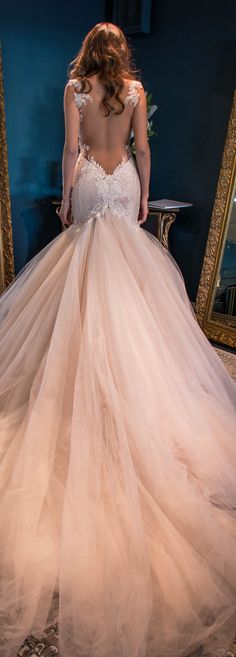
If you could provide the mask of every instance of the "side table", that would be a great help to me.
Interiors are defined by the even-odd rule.
[[[164,247],[168,249],[168,239],[170,226],[172,225],[176,218],[177,213],[184,207],[192,207],[194,203],[187,203],[177,202],[166,199],[163,200],[171,207],[168,208],[163,206],[165,205],[163,201],[158,206],[158,201],[155,202],[155,208],[151,204],[149,207],[148,216],[152,216],[156,217],[156,236]]]

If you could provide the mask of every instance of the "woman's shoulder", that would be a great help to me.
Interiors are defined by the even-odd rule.
[[[68,89],[76,89],[78,92],[80,89],[82,84],[80,79],[76,78],[70,78],[67,82],[65,88]]]
[[[140,82],[139,78],[129,77],[123,77],[123,80],[128,83],[133,82]]]
[[[89,83],[87,83],[87,79],[83,78],[83,79],[72,77],[67,81],[65,88],[65,95],[69,99],[73,94],[77,104],[86,96],[89,100],[91,97],[91,93],[99,96],[104,93],[104,87],[97,74],[92,76],[89,76]],[[142,83],[139,79],[133,78],[123,77],[123,88],[121,91],[121,97],[125,105],[132,104],[134,109],[139,102],[141,97],[145,94]]]
[[[131,103],[131,105],[135,108],[138,103],[140,99],[140,95],[145,92],[144,91],[143,86],[140,80],[131,78],[133,79],[125,79],[126,94],[125,101],[125,105]]]
[[[142,87],[142,84],[140,80],[135,78],[123,78],[123,81],[125,85],[140,88]]]

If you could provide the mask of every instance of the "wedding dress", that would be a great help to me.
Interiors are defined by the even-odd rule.
[[[92,94],[81,94],[79,83],[73,80],[75,101],[81,116],[80,152],[74,174],[72,198],[73,224],[59,235],[26,265],[2,296],[0,307],[0,393],[1,411],[0,434],[1,455],[0,468],[0,657],[14,657],[28,633],[38,636],[46,626],[59,620],[60,657],[181,657],[211,641],[215,655],[221,655],[236,627],[236,386],[197,323],[185,287],[183,276],[170,253],[137,222],[140,200],[140,183],[135,162],[127,147],[113,171],[107,172],[84,137],[87,117],[97,106]],[[139,83],[130,82],[124,110],[131,115],[139,101]],[[114,128],[124,120],[116,116]]]

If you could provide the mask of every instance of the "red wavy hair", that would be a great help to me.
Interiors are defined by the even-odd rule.
[[[83,42],[79,53],[69,66],[69,79],[75,78],[81,81],[82,85],[81,90],[84,93],[89,93],[92,87],[89,81],[90,76],[97,75],[104,88],[104,96],[102,101],[105,111],[105,116],[109,116],[112,111],[116,114],[121,114],[124,110],[124,104],[120,96],[124,84],[123,77],[132,80],[137,79],[137,71],[134,66],[131,59],[131,51],[126,38],[121,29],[117,26],[111,23],[104,22],[96,24],[86,36]],[[115,107],[110,102],[111,98],[115,100]]]

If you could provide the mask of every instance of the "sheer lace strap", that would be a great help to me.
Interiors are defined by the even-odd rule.
[[[70,79],[68,83],[69,86],[73,86],[74,88],[74,97],[75,103],[77,106],[79,110],[80,114],[80,118],[82,119],[82,106],[87,102],[93,103],[92,102],[92,98],[90,94],[86,93],[82,93],[81,90],[82,85],[80,80],[74,79]]]
[[[68,82],[69,87],[70,86],[73,86],[76,90],[78,93],[81,89],[81,81],[75,78],[71,78]]]
[[[128,94],[125,100],[125,104],[127,104],[130,102],[134,105],[134,109],[139,101],[140,95],[138,90],[142,88],[142,84],[140,81],[136,80],[132,80],[129,84],[129,89]]]

